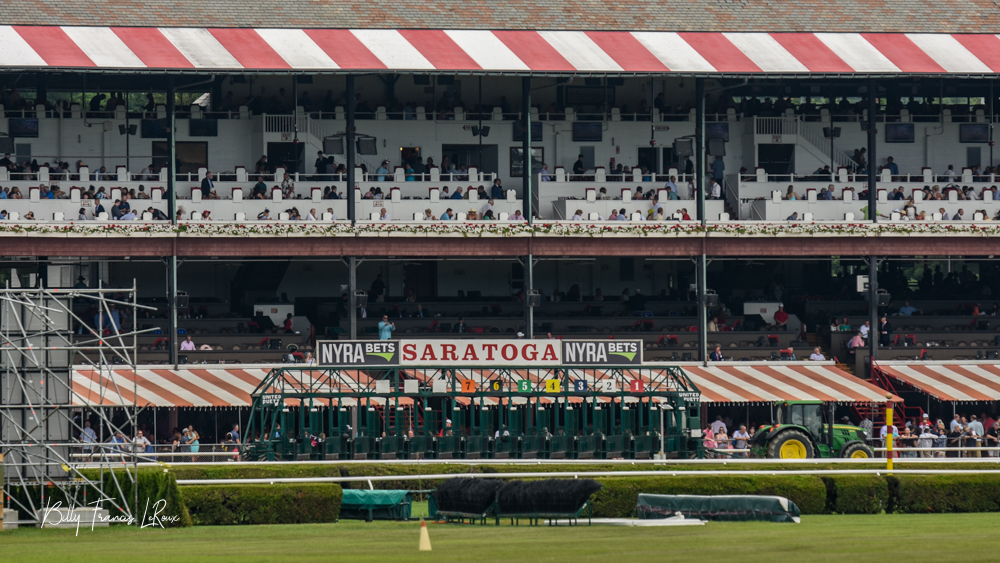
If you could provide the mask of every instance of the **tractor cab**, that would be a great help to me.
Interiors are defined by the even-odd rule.
[[[750,445],[754,454],[763,457],[787,459],[824,458],[834,457],[873,458],[875,453],[865,443],[867,436],[861,428],[848,425],[834,424],[835,404],[831,403],[826,405],[818,401],[785,401],[776,404],[776,415],[774,425],[763,427],[754,437]]]
[[[826,413],[821,402],[789,402],[778,404],[776,411],[776,424],[781,425],[790,425],[803,427],[814,441],[818,444],[822,443],[829,446],[829,441],[824,439],[827,433],[823,431],[830,422],[829,416],[824,416]]]

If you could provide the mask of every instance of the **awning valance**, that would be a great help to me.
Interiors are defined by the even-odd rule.
[[[929,74],[988,75],[1000,72],[1000,38],[992,34],[766,33],[702,33],[599,31],[557,31],[398,29],[257,29],[37,26],[0,26],[0,68],[44,68],[128,70],[287,71],[533,72],[538,73],[670,73],[716,75],[795,74],[880,75]]]
[[[817,400],[842,403],[886,403],[886,391],[831,364],[809,363],[726,363],[702,365],[681,365],[684,371],[700,390],[703,403],[767,403],[785,400]],[[902,401],[898,396],[893,401]]]
[[[968,401],[991,401],[1000,400],[1000,364],[970,361],[968,362],[922,362],[916,363],[894,362],[878,362],[876,368],[886,376],[908,385],[938,400],[951,402]]]

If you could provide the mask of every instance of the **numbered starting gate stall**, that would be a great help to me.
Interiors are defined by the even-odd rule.
[[[333,459],[582,459],[649,458],[661,452],[668,457],[692,457],[698,450],[700,392],[679,366],[642,366],[640,341],[402,341],[318,342],[319,368],[280,368],[272,370],[252,394],[252,407],[244,451],[249,460]],[[590,354],[574,353],[572,346],[589,348]],[[627,353],[600,353],[626,348]]]

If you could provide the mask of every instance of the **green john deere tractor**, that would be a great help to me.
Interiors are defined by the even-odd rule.
[[[758,430],[751,442],[750,448],[757,457],[786,459],[827,458],[835,457],[850,458],[874,458],[874,451],[865,443],[868,437],[862,428],[848,425],[834,424],[834,413],[835,405],[831,403],[825,409],[823,403],[818,401],[787,401],[776,404],[777,418],[775,423]]]

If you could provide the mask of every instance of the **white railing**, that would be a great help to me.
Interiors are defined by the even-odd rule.
[[[289,133],[295,131],[296,117],[292,115],[265,115],[263,116],[264,120],[264,133]]]
[[[753,120],[754,126],[754,133],[757,135],[797,135],[799,130],[799,119],[795,117],[758,117]]]
[[[831,149],[830,140],[826,138],[820,133],[806,125],[802,124],[798,127],[799,135],[802,139],[811,144],[819,150],[825,155],[831,155]],[[844,167],[853,168],[857,163],[847,154],[834,148],[833,155],[835,161],[836,167]]]
[[[306,117],[307,123],[307,129],[308,133],[318,140],[322,142],[322,140],[333,135],[324,128],[320,122],[309,117]]]

